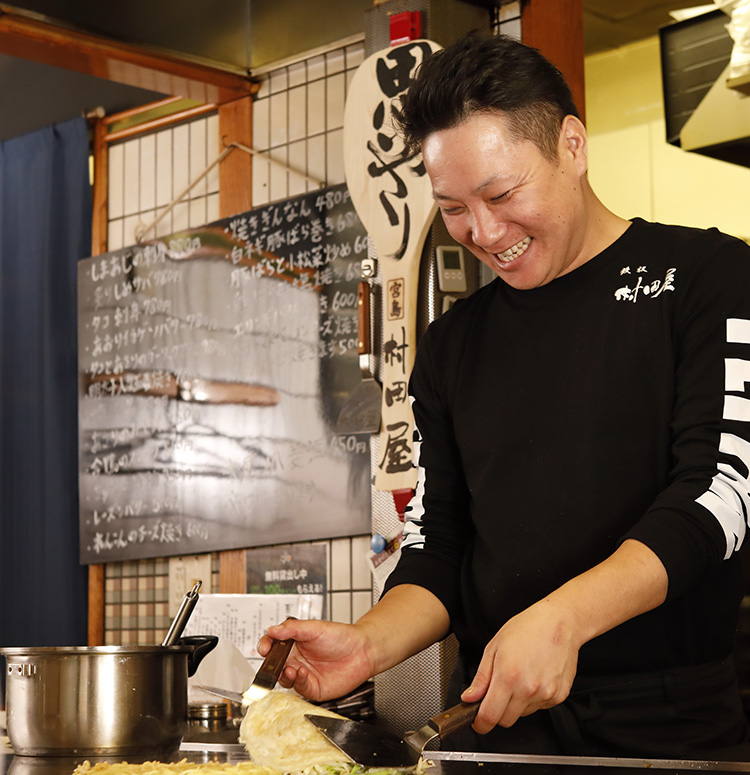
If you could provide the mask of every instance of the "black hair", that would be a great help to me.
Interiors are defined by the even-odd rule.
[[[560,128],[566,115],[579,116],[569,87],[559,70],[536,50],[508,36],[481,36],[473,32],[446,48],[433,53],[420,67],[415,80],[401,99],[400,107],[394,110],[394,120],[408,148],[417,151],[426,137],[434,132],[454,127],[473,114],[501,112],[507,120],[511,137],[533,141],[545,157],[551,160],[557,159]]]

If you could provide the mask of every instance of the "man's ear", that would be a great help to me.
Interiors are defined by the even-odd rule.
[[[560,139],[560,150],[561,154],[569,153],[579,171],[579,175],[586,174],[588,167],[587,134],[583,123],[576,117],[572,115],[567,115],[563,120],[561,128]]]

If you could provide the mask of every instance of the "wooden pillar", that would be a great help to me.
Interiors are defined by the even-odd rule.
[[[219,593],[226,594],[238,593],[243,594],[247,592],[246,579],[246,560],[245,551],[241,549],[223,551],[219,553]]]
[[[101,564],[90,564],[88,568],[88,620],[87,641],[89,646],[96,646],[105,645],[104,597],[105,587],[105,566]]]
[[[222,219],[251,209],[252,189],[251,183],[252,157],[249,153],[236,148],[221,162],[219,170],[219,211]],[[223,104],[219,106],[219,133],[222,144],[220,151],[233,141],[252,148],[252,97],[248,96]]]
[[[219,209],[221,218],[248,211],[252,205],[252,187],[251,183],[252,157],[249,153],[236,148],[221,162],[219,170]],[[233,142],[252,147],[252,97],[247,96],[219,106],[219,134],[223,148]],[[246,563],[244,550],[231,550],[219,552],[219,593],[246,593]]]
[[[583,0],[528,0],[523,3],[521,25],[523,42],[537,49],[559,69],[566,79],[570,87],[581,118],[585,122],[584,36],[583,27]]]
[[[108,149],[106,143],[106,136],[107,130],[103,117],[95,119],[93,127],[93,145],[94,167],[93,193],[92,244],[92,255],[97,255],[107,252],[108,200]]]
[[[102,117],[98,117],[93,124],[93,145],[94,165],[92,227],[92,256],[107,252],[107,150],[105,142],[106,128]],[[101,564],[89,564],[88,569],[88,596],[87,641],[88,646],[105,645],[105,566]]]

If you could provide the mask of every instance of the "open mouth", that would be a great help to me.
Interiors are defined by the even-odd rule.
[[[528,236],[502,253],[496,254],[494,255],[500,263],[506,264],[511,262],[523,254],[529,246],[532,240],[531,236]]]

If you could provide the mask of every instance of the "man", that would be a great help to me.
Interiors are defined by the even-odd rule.
[[[298,646],[281,681],[313,699],[337,696],[454,630],[461,645],[456,682],[463,701],[481,701],[471,738],[457,738],[455,747],[494,751],[707,758],[749,739],[731,659],[732,643],[742,591],[740,550],[749,506],[750,419],[744,381],[750,378],[750,251],[744,243],[721,233],[623,220],[600,203],[587,181],[587,136],[561,74],[537,52],[508,38],[467,38],[428,59],[403,101],[401,123],[407,142],[419,147],[446,225],[451,234],[499,277],[434,322],[421,341],[410,385],[418,434],[419,485],[406,528],[402,556],[379,603],[355,625],[292,621],[268,630],[271,638],[296,637]]]

